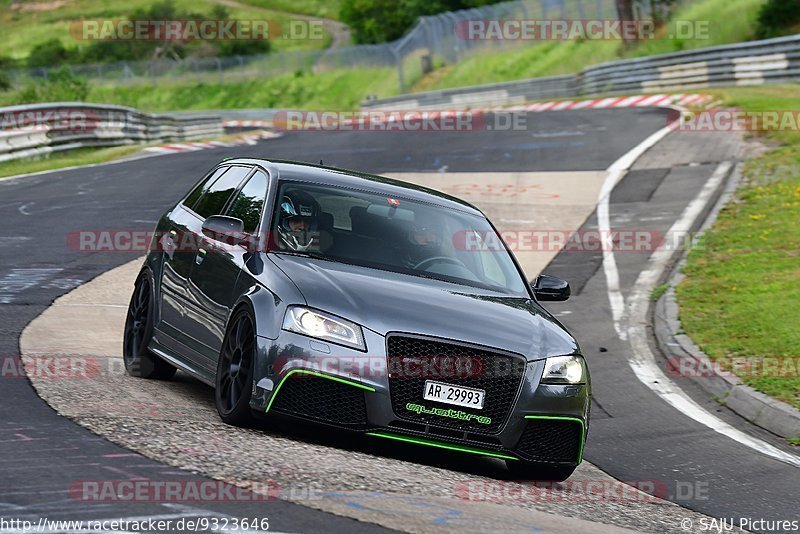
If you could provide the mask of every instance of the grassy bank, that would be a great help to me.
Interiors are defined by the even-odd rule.
[[[297,73],[243,82],[227,82],[221,85],[215,83],[207,84],[161,82],[155,86],[145,83],[139,85],[117,86],[91,86],[85,101],[96,103],[125,105],[152,112],[162,112],[184,110],[251,108],[357,109],[360,102],[369,94],[391,95],[398,92],[396,73],[390,69],[352,69],[332,71],[325,73]],[[0,92],[0,106],[19,104],[19,92]]]
[[[16,58],[25,58],[36,45],[56,36],[67,46],[87,44],[74,38],[71,32],[71,25],[82,19],[93,20],[122,19],[136,9],[148,8],[156,0],[56,0],[21,3],[12,5],[11,0],[0,0],[0,54]],[[285,29],[295,13],[307,15],[324,12],[328,18],[336,18],[338,11],[338,2],[327,3],[323,0],[240,0],[226,4],[231,19],[268,19],[277,21]],[[330,43],[330,36],[326,30],[324,40],[294,39],[272,39],[273,50],[322,49]],[[225,3],[214,0],[172,0],[179,12],[191,12],[209,15],[214,7]]]
[[[767,132],[765,140],[778,146],[765,155],[748,161],[744,170],[744,182],[702,241],[703,246],[690,252],[684,272],[687,276],[677,289],[681,320],[684,330],[709,356],[723,365],[737,357],[776,358],[799,358],[800,335],[800,199],[800,131]],[[754,111],[787,110],[796,112],[800,96],[800,85],[760,88],[739,88],[714,92],[731,105]],[[761,392],[800,408],[800,377],[796,373],[800,360],[794,360],[795,368],[773,370],[766,373],[779,376],[759,376],[741,369],[738,373],[744,382]]]
[[[0,163],[0,179],[21,174],[33,173],[69,167],[89,165],[111,161],[142,151],[142,145],[128,146],[101,148],[89,148],[72,150],[68,152],[56,153],[43,157],[18,160],[14,160]]]
[[[619,40],[549,41],[519,48],[501,49],[473,54],[455,65],[445,66],[422,78],[413,87],[414,92],[555,75],[572,74],[594,64],[632,57],[667,53],[738,42],[754,39],[758,11],[766,0],[699,0],[678,10],[669,24],[658,31],[654,38],[626,48]],[[692,38],[680,38],[688,32],[687,28],[697,28]],[[687,26],[686,21],[696,21],[692,26]]]

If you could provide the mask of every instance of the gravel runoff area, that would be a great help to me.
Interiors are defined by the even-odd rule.
[[[598,524],[596,531],[686,532],[680,521],[690,519],[696,528],[705,517],[667,501],[651,497],[617,481],[585,461],[567,483],[542,489],[508,480],[501,461],[467,455],[447,453],[424,447],[405,446],[284,421],[266,420],[247,430],[223,425],[215,412],[212,389],[180,373],[170,382],[145,381],[126,376],[121,357],[121,335],[129,296],[141,259],[110,271],[62,297],[27,327],[20,341],[25,367],[38,394],[59,413],[111,441],[172,466],[240,485],[270,484],[280,488],[280,498],[407,532],[470,531],[529,531],[537,527],[534,510],[619,527],[608,529]],[[39,370],[43,357],[72,355],[82,371],[56,379]],[[565,533],[577,526],[564,523]],[[641,481],[643,488],[657,481]]]

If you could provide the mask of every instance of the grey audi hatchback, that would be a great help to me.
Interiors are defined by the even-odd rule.
[[[568,299],[570,289],[564,280],[541,274],[531,284],[493,226],[477,208],[459,199],[426,188],[378,176],[294,162],[232,158],[215,167],[160,219],[147,257],[135,286],[124,331],[124,362],[131,376],[169,380],[178,369],[214,387],[218,414],[227,424],[246,425],[254,414],[282,415],[362,433],[373,438],[503,459],[513,475],[528,479],[563,480],[570,476],[582,459],[589,421],[591,386],[587,366],[575,340],[539,302]]]

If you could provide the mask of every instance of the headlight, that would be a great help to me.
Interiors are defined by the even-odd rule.
[[[542,383],[555,384],[579,384],[585,382],[585,366],[582,356],[572,355],[547,358],[542,376]]]
[[[299,306],[293,306],[288,308],[282,327],[285,330],[344,345],[366,351],[362,329],[359,325],[333,315],[323,312]]]

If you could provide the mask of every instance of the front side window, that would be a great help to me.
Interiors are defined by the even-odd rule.
[[[267,194],[268,184],[268,179],[266,174],[261,171],[257,171],[248,181],[233,201],[227,213],[228,216],[234,217],[240,219],[244,222],[244,230],[249,234],[254,234],[258,228]]]
[[[272,228],[270,250],[290,253],[436,279],[493,290],[517,296],[528,296],[526,284],[500,238],[484,217],[455,209],[402,198],[393,198],[381,193],[357,191],[331,186],[285,182],[280,185]]]

